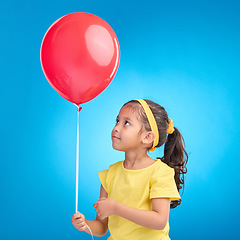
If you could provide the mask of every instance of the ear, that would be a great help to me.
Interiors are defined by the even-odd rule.
[[[143,138],[142,141],[144,144],[151,144],[154,140],[156,136],[154,132],[150,131],[146,133]]]

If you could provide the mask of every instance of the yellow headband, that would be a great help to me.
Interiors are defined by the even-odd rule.
[[[150,153],[150,151],[154,151],[156,146],[158,145],[159,139],[159,135],[158,128],[156,122],[156,121],[152,112],[148,105],[144,100],[140,99],[137,99],[139,100],[135,100],[138,101],[140,103],[143,108],[145,112],[152,131],[153,132],[154,132],[156,136],[155,136],[152,147],[149,151]]]
[[[144,110],[146,114],[148,121],[150,125],[151,130],[155,133],[156,136],[155,136],[152,147],[149,151],[154,151],[156,146],[158,145],[159,139],[159,134],[157,124],[154,116],[150,108],[146,102],[147,101],[141,100],[143,99],[139,99],[135,101],[138,101],[140,103]],[[167,132],[167,134],[172,134],[174,131],[174,127],[172,119],[168,118],[169,122]]]

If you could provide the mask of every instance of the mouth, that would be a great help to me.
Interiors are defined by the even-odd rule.
[[[112,139],[116,139],[120,140],[120,138],[116,136],[112,136]]]

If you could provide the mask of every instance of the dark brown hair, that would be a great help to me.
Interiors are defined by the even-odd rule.
[[[184,189],[184,176],[187,172],[186,166],[188,159],[188,155],[185,149],[185,143],[183,138],[179,130],[175,126],[173,134],[167,134],[168,125],[169,121],[168,115],[166,111],[163,107],[158,104],[154,102],[149,100],[145,100],[150,108],[155,118],[158,127],[159,135],[159,144],[155,147],[161,147],[165,142],[164,151],[164,156],[159,159],[175,170],[175,176],[174,176],[177,188],[179,192],[182,188],[182,196]],[[151,131],[151,129],[145,112],[138,101],[134,100],[128,102],[123,106],[127,105],[133,109],[133,110],[138,112],[140,120],[147,131]],[[174,208],[181,204],[182,200],[180,199],[175,201],[171,201],[170,207]]]

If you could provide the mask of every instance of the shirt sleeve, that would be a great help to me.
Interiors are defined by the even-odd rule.
[[[98,173],[100,181],[103,187],[108,194],[107,180],[108,170],[103,170],[105,171],[102,171]]]
[[[163,168],[161,168],[153,174],[153,175],[150,182],[150,199],[155,198],[170,198],[171,201],[177,200],[181,198],[178,191],[175,181],[174,176],[175,172],[174,169],[167,166]]]

